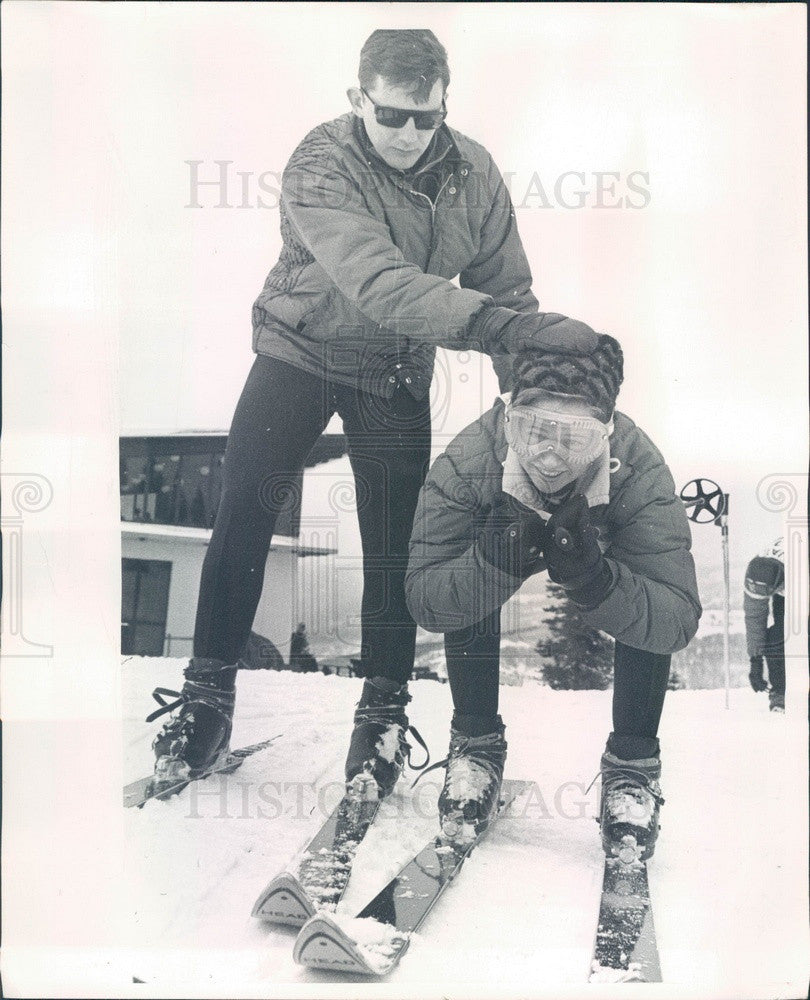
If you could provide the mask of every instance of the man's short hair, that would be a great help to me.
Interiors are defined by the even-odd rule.
[[[363,46],[360,56],[359,81],[362,89],[372,90],[378,77],[382,77],[388,84],[401,88],[411,88],[416,102],[426,102],[437,80],[441,80],[446,93],[450,78],[447,53],[432,31],[425,29],[378,29],[372,33]]]

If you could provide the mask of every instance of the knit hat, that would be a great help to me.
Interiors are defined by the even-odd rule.
[[[745,591],[749,596],[758,598],[769,597],[784,587],[784,565],[775,558],[755,556],[749,563],[746,571],[744,587]]]
[[[594,352],[588,355],[561,354],[547,351],[527,350],[516,355],[513,364],[513,399],[529,389],[543,389],[547,391],[581,396],[598,409],[605,420],[609,420],[615,408],[616,399],[623,379],[623,354],[619,343],[612,337],[601,334]]]

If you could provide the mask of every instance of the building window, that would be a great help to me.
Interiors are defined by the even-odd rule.
[[[222,488],[222,471],[226,439],[222,437],[193,437],[189,438],[145,438],[122,441],[120,459],[121,519],[127,521],[208,528],[213,528]]]
[[[121,437],[120,442],[120,501],[122,521],[212,529],[222,494],[224,457],[227,443],[227,434],[183,434],[151,437]],[[277,514],[274,534],[294,538],[298,536],[300,523],[300,498],[303,476],[299,471],[297,489],[292,490],[289,500]],[[344,455],[346,451],[345,436],[327,434],[321,436],[307,458],[307,468]]]
[[[164,651],[171,570],[171,561],[124,558],[122,562],[122,593],[121,652],[128,655],[162,656]]]

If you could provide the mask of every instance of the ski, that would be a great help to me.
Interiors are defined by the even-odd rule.
[[[193,781],[199,781],[215,774],[229,774],[239,768],[246,758],[268,747],[279,738],[281,734],[267,740],[227,752],[219,758],[211,768],[193,777],[186,776],[181,778],[175,777],[163,780],[153,774],[126,785],[123,790],[123,803],[125,807],[142,807],[150,799],[165,799],[177,794]]]
[[[605,860],[603,883],[595,945],[589,978],[589,982],[662,982],[649,890],[647,862],[637,860],[626,862],[618,858],[609,858]]]
[[[393,970],[407,949],[413,933],[418,929],[447,886],[458,873],[466,860],[501,814],[514,800],[531,786],[531,782],[503,781],[498,812],[488,826],[475,840],[463,846],[455,846],[440,836],[430,841],[380,892],[354,919],[336,918],[324,913],[313,915],[300,930],[294,949],[294,959],[300,964],[314,968],[383,977]]]
[[[381,801],[376,796],[376,781],[370,779],[347,786],[346,793],[293,865],[295,872],[283,872],[272,879],[257,898],[252,911],[253,916],[269,923],[300,927],[318,911],[333,911],[342,897],[348,884],[356,852],[376,815]]]

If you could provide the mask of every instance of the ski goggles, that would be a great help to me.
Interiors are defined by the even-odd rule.
[[[744,590],[752,597],[762,599],[769,598],[784,587],[784,568],[782,563],[771,557],[755,557],[749,565],[744,582]]]
[[[571,467],[584,467],[596,460],[605,449],[609,438],[610,426],[594,418],[566,415],[533,407],[516,405],[507,409],[505,417],[505,434],[508,444],[521,459],[530,460],[547,451],[553,452]]]
[[[413,109],[396,108],[377,104],[365,89],[361,88],[361,91],[374,107],[377,124],[394,129],[404,128],[409,119],[413,118],[416,129],[424,131],[436,129],[445,121],[447,114],[444,98],[441,109],[437,110],[420,111]]]

